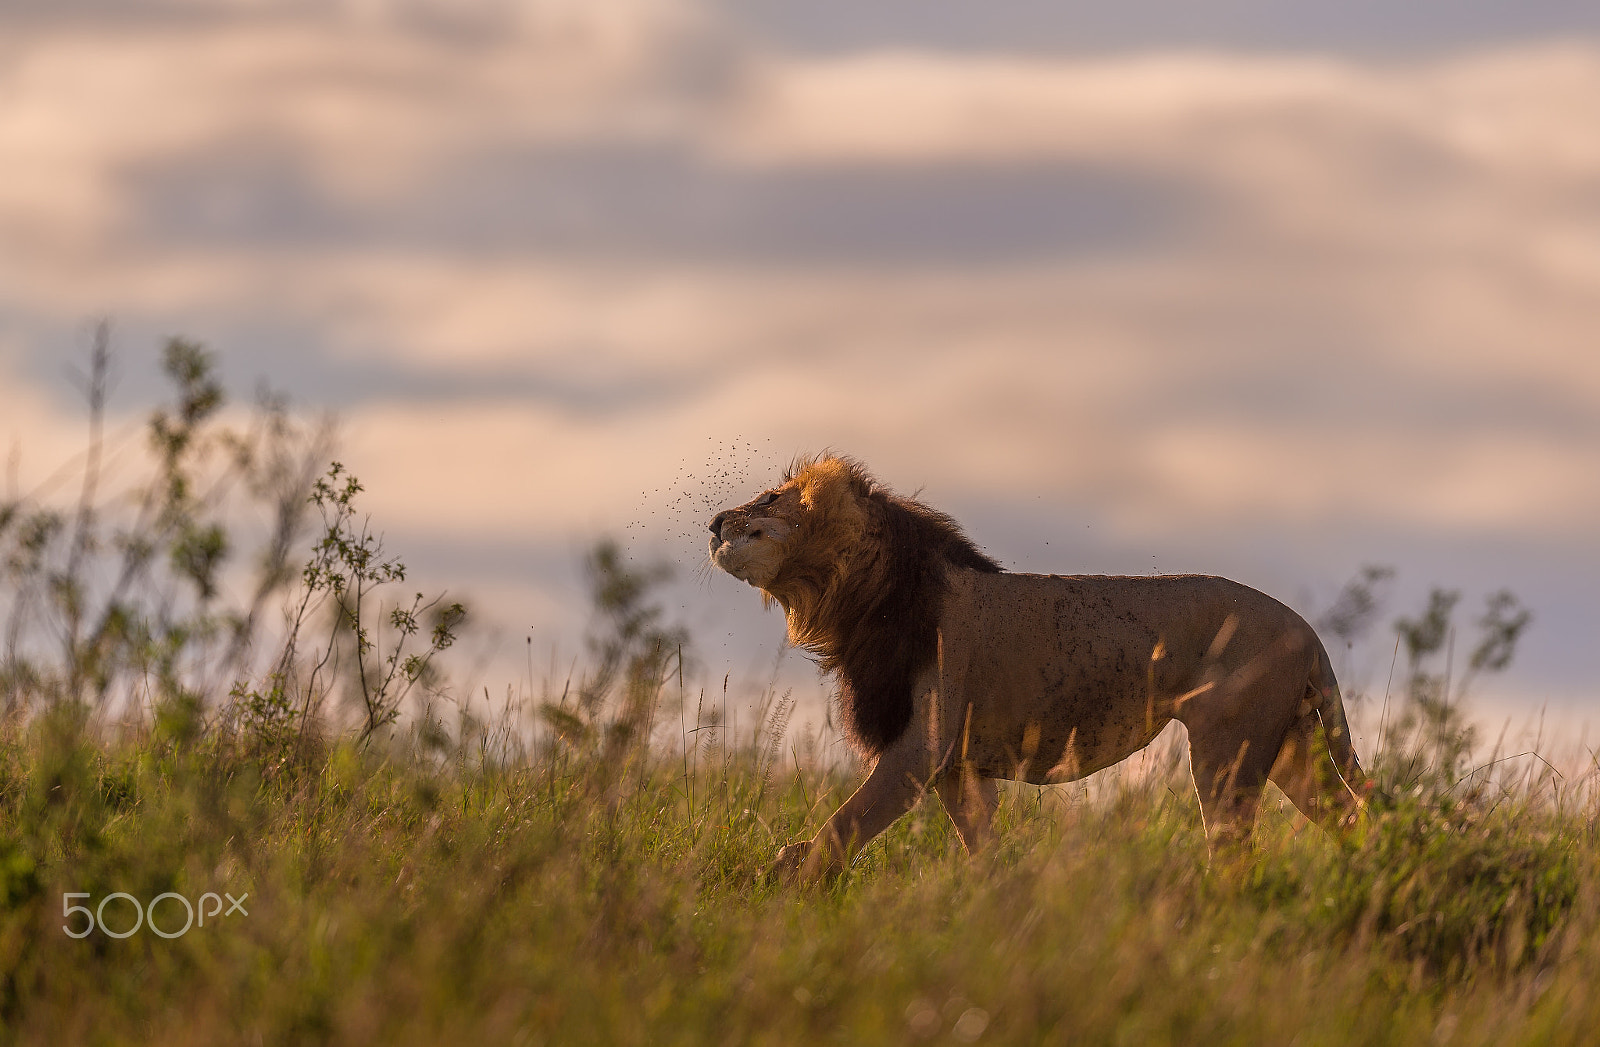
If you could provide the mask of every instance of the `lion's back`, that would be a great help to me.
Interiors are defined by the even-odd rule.
[[[1231,579],[1202,575],[1115,576],[1103,575],[980,574],[973,572],[951,572],[950,598],[941,617],[945,623],[1017,653],[1031,647],[1057,648],[1068,643],[1095,645],[1103,642],[1129,650],[1151,651],[1160,640],[1169,652],[1201,637],[1208,644],[1230,615],[1240,624],[1247,622],[1277,629],[1302,621],[1296,613],[1272,597]]]
[[[1068,746],[1083,773],[1116,760],[1147,743],[1167,720],[1170,699],[1196,686],[1219,636],[1228,644],[1256,645],[1304,624],[1297,614],[1273,598],[1243,584],[1214,576],[1075,576],[1016,574],[987,575],[953,571],[940,628],[946,672],[955,674],[956,691],[971,705],[977,740],[968,746],[996,771],[1008,771],[1024,750],[1055,764]],[[965,717],[966,711],[951,709],[945,715]]]

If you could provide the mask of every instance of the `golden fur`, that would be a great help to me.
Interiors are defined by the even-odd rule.
[[[1042,783],[1076,780],[1146,747],[1172,718],[1187,725],[1196,788],[1210,839],[1240,839],[1250,832],[1264,781],[1274,781],[1306,816],[1326,824],[1350,817],[1368,786],[1351,744],[1341,700],[1326,654],[1310,625],[1288,607],[1240,583],[1207,576],[1114,577],[1008,574],[973,545],[951,518],[881,487],[855,460],[833,455],[797,461],[780,485],[712,520],[711,558],[717,566],[757,587],[784,610],[791,641],[813,653],[839,683],[840,712],[848,737],[872,766],[867,778],[813,839],[782,849],[778,869],[810,876],[843,868],[853,853],[911,807],[929,784],[935,788],[969,850],[985,840],[997,797],[995,778]]]

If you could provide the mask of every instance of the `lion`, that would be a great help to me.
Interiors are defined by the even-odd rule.
[[[976,546],[951,517],[884,487],[855,459],[832,453],[797,459],[777,486],[711,520],[710,557],[715,566],[761,590],[764,604],[782,607],[790,642],[808,651],[837,682],[837,707],[844,732],[869,769],[866,778],[811,839],[782,848],[773,870],[808,880],[844,870],[858,851],[934,788],[967,851],[977,852],[989,838],[1001,779],[1040,784],[1075,781],[1140,752],[1175,718],[1187,726],[1192,772],[1209,847],[1244,841],[1252,834],[1264,782],[1273,781],[1305,817],[1326,827],[1352,822],[1371,787],[1358,761],[1328,655],[1310,624],[1283,603],[1240,583],[1212,576],[1067,576],[1009,573]]]

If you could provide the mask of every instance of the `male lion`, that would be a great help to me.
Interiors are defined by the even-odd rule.
[[[1149,744],[1172,718],[1187,725],[1193,773],[1208,841],[1241,840],[1251,832],[1264,782],[1271,779],[1307,817],[1327,825],[1351,816],[1368,787],[1350,740],[1343,706],[1325,650],[1307,622],[1283,604],[1240,583],[1208,576],[1111,577],[1010,574],[976,548],[950,517],[883,488],[853,459],[831,455],[797,461],[778,486],[712,519],[711,558],[718,567],[760,589],[784,608],[790,641],[813,653],[838,682],[840,714],[848,737],[871,766],[866,780],[811,840],[782,848],[775,869],[808,878],[843,869],[856,851],[914,805],[931,783],[969,852],[986,840],[1001,778],[1038,784],[1071,781],[1121,761]]]

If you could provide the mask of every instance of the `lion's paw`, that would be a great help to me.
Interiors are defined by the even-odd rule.
[[[781,848],[772,864],[767,868],[766,880],[786,884],[795,884],[802,879],[802,871],[813,843],[808,840],[791,844]]]

